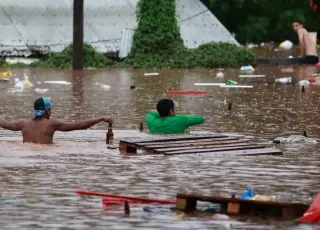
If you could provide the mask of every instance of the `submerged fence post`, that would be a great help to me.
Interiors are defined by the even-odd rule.
[[[83,69],[83,35],[84,7],[84,0],[74,0],[73,13],[73,69]]]

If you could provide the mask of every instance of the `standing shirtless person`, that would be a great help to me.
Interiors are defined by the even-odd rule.
[[[319,62],[319,58],[317,52],[315,41],[312,38],[308,32],[303,26],[301,22],[297,21],[293,23],[293,27],[294,31],[298,34],[299,38],[300,50],[299,63],[302,64],[316,64]]]
[[[41,97],[35,101],[33,114],[35,117],[30,120],[23,120],[16,122],[10,122],[0,119],[0,127],[13,131],[21,131],[23,136],[23,143],[27,142],[41,144],[52,144],[55,131],[61,131],[66,132],[76,130],[81,130],[89,128],[100,122],[106,122],[112,124],[113,121],[109,118],[99,118],[86,120],[75,122],[66,122],[59,120],[50,120],[51,114],[51,103],[49,99],[44,97]]]

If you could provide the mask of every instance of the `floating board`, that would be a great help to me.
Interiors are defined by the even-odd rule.
[[[265,75],[239,75],[240,78],[258,78],[265,77]]]
[[[50,89],[44,89],[36,88],[35,91],[37,93],[45,93]]]
[[[315,73],[313,74],[311,75],[313,76],[320,76],[320,73]]]
[[[183,211],[189,212],[193,212],[197,210],[197,201],[208,202],[215,204],[220,204],[221,208],[220,214],[234,215],[255,216],[263,216],[263,218],[269,217],[273,217],[285,219],[295,219],[300,216],[308,210],[308,205],[301,203],[276,202],[274,201],[250,200],[245,200],[237,198],[233,198],[214,196],[204,196],[196,194],[177,194],[176,208]]]
[[[216,86],[225,85],[225,83],[196,83],[193,85],[198,86]]]
[[[68,85],[72,84],[72,83],[65,81],[44,81],[44,83],[51,84],[59,84]]]
[[[167,93],[172,94],[177,94],[192,95],[206,94],[209,92],[205,91],[191,91],[183,90],[185,91],[181,90],[183,91],[170,91]]]
[[[257,57],[256,59],[256,63],[259,64],[274,64],[278,65],[293,64],[299,64],[299,58],[295,58],[281,57]]]
[[[11,80],[8,78],[0,77],[0,81],[7,81],[7,82]]]
[[[86,191],[80,190],[76,190],[75,193],[81,195],[88,195],[105,197],[121,199],[129,200],[142,203],[152,203],[171,204],[175,204],[176,200],[177,199],[161,199],[147,198],[131,196],[126,196],[111,194],[101,193]]]
[[[247,85],[220,85],[220,87],[227,88],[253,88],[253,86]]]
[[[158,76],[160,74],[158,73],[145,73],[144,76]]]

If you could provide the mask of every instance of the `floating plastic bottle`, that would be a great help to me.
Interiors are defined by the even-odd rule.
[[[221,72],[218,72],[216,75],[217,78],[223,78],[224,76],[225,75]]]
[[[283,42],[279,45],[279,48],[286,50],[288,50],[292,49],[293,45],[293,43],[291,41],[287,40]]]
[[[300,80],[298,84],[302,86],[309,86],[310,84],[311,83],[307,80],[301,80],[301,82]]]
[[[250,65],[248,66],[242,66],[240,69],[240,71],[251,71],[249,72],[256,70]]]
[[[285,77],[283,78],[279,78],[274,81],[277,83],[288,84],[292,82],[292,77]]]
[[[13,86],[17,89],[22,91],[23,89],[24,91],[24,83],[22,80],[21,82],[19,78],[15,78],[15,86]]]
[[[235,81],[231,80],[227,80],[226,83],[226,85],[238,85],[239,83]]]

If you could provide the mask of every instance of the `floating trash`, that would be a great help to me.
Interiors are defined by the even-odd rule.
[[[265,75],[239,75],[240,78],[260,78],[265,77]]]
[[[279,45],[279,48],[286,50],[292,49],[293,45],[293,43],[291,41],[287,40],[283,42]]]
[[[35,91],[37,93],[45,93],[50,89],[44,89],[36,88]]]
[[[248,66],[242,66],[240,69],[240,71],[254,71],[255,69],[250,65]]]
[[[279,137],[273,140],[273,143],[290,144],[293,143],[317,143],[317,141],[311,138],[305,136],[297,135],[292,135],[286,138],[284,137]]]
[[[159,212],[161,213],[166,212],[164,213],[171,212],[171,209],[170,208],[162,207],[156,207],[146,206],[148,207],[144,207],[143,210],[143,211],[148,212],[159,213]]]
[[[218,72],[216,75],[217,78],[223,78],[224,76],[225,75],[221,72]]]
[[[4,72],[0,72],[0,77],[7,77],[8,78],[12,76],[12,72],[11,71],[8,71]]]
[[[0,205],[11,205],[20,204],[24,204],[24,201],[20,200],[0,200]]]
[[[144,76],[158,76],[160,74],[158,73],[145,73]]]
[[[256,195],[253,197],[249,198],[249,200],[262,201],[279,201],[279,198],[276,196],[270,195],[272,196],[262,195]]]
[[[226,215],[222,214],[217,214],[213,215],[212,219],[217,220],[230,220],[230,217]]]
[[[227,88],[253,88],[253,86],[247,85],[220,85],[220,87]]]
[[[298,85],[309,86],[310,84],[311,83],[307,80],[302,80],[300,81],[299,81]]]
[[[225,85],[238,85],[239,83],[235,81],[231,80],[227,80],[225,83]]]
[[[241,199],[245,200],[253,197],[257,195],[256,194],[253,189],[254,188],[249,188],[248,190],[244,192],[240,198]]]
[[[100,88],[107,90],[110,90],[111,88],[111,86],[109,85],[104,84],[100,84]]]
[[[227,85],[225,83],[194,83],[195,86],[214,86]]]
[[[33,87],[33,84],[29,81],[29,77],[25,74],[24,75],[24,79],[23,83],[25,88],[29,88]]]
[[[63,81],[44,81],[44,83],[51,84],[57,84],[68,85],[73,84],[71,82]]]
[[[15,89],[22,91],[23,91],[25,86],[24,87],[24,83],[22,80],[21,82],[19,78],[15,78],[14,81],[15,79],[15,86],[14,84]]]
[[[280,83],[287,84],[292,82],[292,77],[287,77],[283,78],[279,78],[275,80],[276,83]]]

